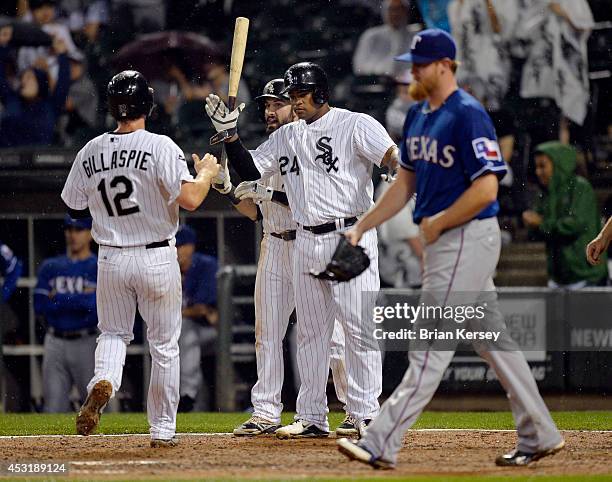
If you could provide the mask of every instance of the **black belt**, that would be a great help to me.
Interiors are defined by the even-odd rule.
[[[278,233],[270,233],[271,236],[281,239],[285,241],[291,241],[296,239],[296,230],[288,230]]]
[[[95,327],[89,328],[73,331],[66,331],[58,330],[53,327],[48,327],[48,332],[53,336],[57,338],[65,339],[70,340],[78,339],[83,337],[93,335],[97,335],[98,331]]]
[[[328,223],[314,226],[303,226],[303,230],[304,229],[311,232],[315,234],[324,234],[332,232],[338,229],[336,221]],[[357,221],[357,217],[343,218],[344,223],[344,227],[348,227],[354,225]]]
[[[161,241],[155,242],[145,245],[145,249],[152,249],[162,247],[166,247],[170,245],[169,240],[165,240]],[[101,246],[120,249],[123,249],[132,247],[133,246],[128,247],[124,247],[108,245],[101,245]]]

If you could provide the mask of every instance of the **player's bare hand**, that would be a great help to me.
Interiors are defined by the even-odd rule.
[[[527,210],[522,213],[522,218],[525,225],[531,228],[535,228],[539,227],[543,220],[541,215],[536,212],[532,210]]]
[[[345,237],[349,242],[352,246],[357,246],[363,234],[363,232],[360,228],[358,224],[356,224],[343,233]]]
[[[423,218],[419,226],[420,230],[420,236],[422,241],[424,245],[434,244],[439,238],[442,233],[442,230],[439,222],[438,221],[439,216],[435,216],[433,217],[427,217]]]
[[[194,162],[194,166],[197,173],[204,175],[208,175],[211,179],[218,175],[220,169],[220,165],[218,164],[217,159],[214,155],[207,153],[201,158],[196,154],[192,154],[192,158]]]
[[[8,26],[1,27],[0,30],[0,46],[4,46],[8,45],[8,44],[12,38],[13,31],[13,27],[10,25],[6,25]]]
[[[601,234],[600,234],[587,245],[586,250],[586,257],[588,262],[592,265],[597,265],[602,262],[601,255],[603,253],[607,250],[611,240],[603,238]]]

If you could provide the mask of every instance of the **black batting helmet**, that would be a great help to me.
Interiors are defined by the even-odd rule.
[[[107,89],[107,97],[108,107],[111,114],[116,120],[131,120],[140,118],[142,116],[148,117],[152,112],[154,105],[154,101],[153,96],[154,92],[143,75],[137,71],[131,70],[126,70],[114,76],[109,83]]]
[[[277,78],[279,79],[273,79],[266,83],[263,89],[262,94],[255,98],[257,102],[258,108],[262,118],[265,114],[265,101],[269,99],[275,99],[287,102],[290,100],[288,94],[282,92],[284,88],[284,83],[283,79]]]
[[[314,103],[323,104],[329,101],[329,89],[327,76],[323,68],[316,64],[311,62],[302,62],[293,65],[287,70],[284,76],[284,88],[282,93],[287,93],[294,90],[312,91]]]

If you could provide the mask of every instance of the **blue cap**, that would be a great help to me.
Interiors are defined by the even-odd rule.
[[[194,230],[190,226],[186,225],[181,225],[175,236],[176,240],[176,247],[181,246],[187,244],[195,244],[196,242],[197,236]]]
[[[91,230],[92,226],[92,217],[84,218],[73,218],[67,213],[64,218],[64,228],[66,229],[72,227],[79,229],[84,229]]]
[[[410,51],[394,58],[397,61],[401,61],[419,64],[425,64],[446,58],[453,60],[456,58],[456,45],[454,40],[450,34],[443,30],[434,28],[421,31],[413,37]]]

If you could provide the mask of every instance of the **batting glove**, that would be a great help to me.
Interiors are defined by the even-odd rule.
[[[267,187],[255,181],[246,181],[241,183],[236,187],[235,196],[240,199],[251,199],[254,201],[271,201],[274,191],[271,187]]]
[[[217,132],[231,131],[235,131],[240,113],[245,107],[244,103],[240,104],[237,108],[230,112],[228,108],[219,96],[210,93],[206,99],[206,104],[205,109],[213,124]]]
[[[230,192],[232,188],[231,180],[227,164],[226,163],[225,167],[221,167],[217,175],[213,178],[212,183],[212,187],[219,192],[224,195]]]

